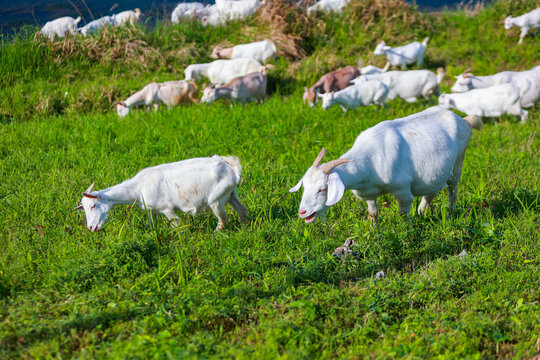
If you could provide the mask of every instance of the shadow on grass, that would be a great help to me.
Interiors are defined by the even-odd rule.
[[[503,190],[499,198],[492,201],[490,201],[490,206],[493,213],[494,217],[498,219],[506,217],[511,214],[517,214],[525,211],[540,212],[540,190],[532,190],[524,188],[516,189],[515,188],[510,190]]]

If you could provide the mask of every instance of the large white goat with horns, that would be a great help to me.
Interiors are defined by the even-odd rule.
[[[367,201],[369,215],[376,224],[378,213],[376,201],[379,196],[388,193],[396,197],[399,205],[399,212],[408,217],[412,202],[416,196],[423,196],[417,213],[422,214],[426,207],[440,190],[447,186],[451,214],[457,199],[457,189],[460,178],[465,152],[471,133],[472,122],[477,119],[463,119],[451,111],[432,106],[425,111],[392,121],[384,121],[360,133],[351,149],[339,158],[320,165],[325,152],[324,148],[299,182],[289,192],[297,192],[303,184],[304,190],[299,209],[299,216],[309,223],[324,215],[328,209],[342,198],[345,190],[351,190],[356,197]]]

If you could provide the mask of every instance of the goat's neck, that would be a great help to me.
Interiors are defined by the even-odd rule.
[[[131,107],[144,104],[147,96],[148,90],[147,88],[143,88],[143,89],[137,92],[124,101],[127,107],[131,108]]]
[[[114,205],[128,204],[132,204],[140,199],[136,185],[132,179],[130,179],[121,183],[108,188],[103,190],[98,191],[98,194],[103,196]]]
[[[332,171],[338,174],[344,184],[346,189],[355,189],[361,184],[365,182],[369,176],[369,173],[366,168],[366,161],[361,157],[355,157],[351,162],[343,164],[337,167]],[[341,156],[344,158],[350,158],[345,155]]]

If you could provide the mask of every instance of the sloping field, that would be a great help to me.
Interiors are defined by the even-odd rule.
[[[327,161],[347,151],[361,131],[384,120],[411,115],[437,103],[423,100],[410,105],[399,99],[388,102],[388,109],[367,107],[344,113],[336,106],[327,111],[302,104],[303,86],[310,86],[325,72],[359,60],[382,67],[386,60],[371,53],[381,38],[394,45],[431,36],[425,59],[428,70],[443,66],[449,72],[442,89],[448,91],[454,76],[471,66],[478,76],[504,70],[523,70],[539,64],[540,44],[538,36],[530,36],[518,47],[519,29],[503,30],[505,15],[522,13],[538,6],[535,1],[502,1],[476,12],[455,12],[430,15],[416,12],[401,1],[353,1],[343,14],[307,19],[298,11],[273,3],[251,19],[212,29],[193,23],[104,31],[90,38],[71,38],[51,43],[33,36],[34,29],[2,43],[0,58],[0,251],[0,358],[237,358],[534,358],[540,354],[540,173],[539,107],[529,108],[529,123],[521,125],[515,117],[505,116],[473,133],[466,155],[455,216],[447,219],[448,200],[444,191],[436,197],[426,216],[412,215],[410,224],[397,214],[397,201],[388,195],[379,199],[379,226],[371,226],[365,202],[360,202],[349,192],[328,212],[326,220],[307,225],[297,216],[300,194],[289,193],[324,145]],[[145,212],[135,207],[117,206],[103,230],[94,234],[86,229],[84,213],[72,210],[80,202],[81,194],[93,181],[99,190],[123,181],[147,166],[213,154],[236,155],[242,160],[244,178],[238,196],[250,212],[250,224],[242,224],[230,206],[227,210],[231,221],[224,231],[214,233],[217,219],[210,213],[195,217],[180,213],[180,227],[171,229],[164,217],[147,230]],[[209,61],[212,47],[274,38],[282,52],[269,76],[269,96],[263,104],[231,105],[222,102],[148,112],[137,108],[121,119],[111,107],[149,82],[182,79],[185,65]],[[351,236],[359,257],[333,258],[331,252]],[[382,269],[386,277],[374,277]]]

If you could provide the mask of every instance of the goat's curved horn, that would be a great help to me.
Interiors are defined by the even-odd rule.
[[[326,152],[325,148],[322,148],[322,149],[313,163],[312,167],[318,167],[320,163]]]
[[[79,205],[72,210],[82,210],[83,208],[83,206],[81,205]]]
[[[473,70],[473,68],[471,67],[467,68],[469,69],[464,70],[461,74],[463,75]]]
[[[87,190],[83,191],[86,193],[91,193],[95,184],[96,183],[92,183]]]
[[[338,159],[332,160],[320,166],[324,174],[329,175],[332,170],[336,167],[340,165],[352,161],[349,159],[340,159],[342,158]]]
[[[468,73],[462,74],[462,75],[465,80],[466,78],[474,76],[472,73],[466,72]]]

